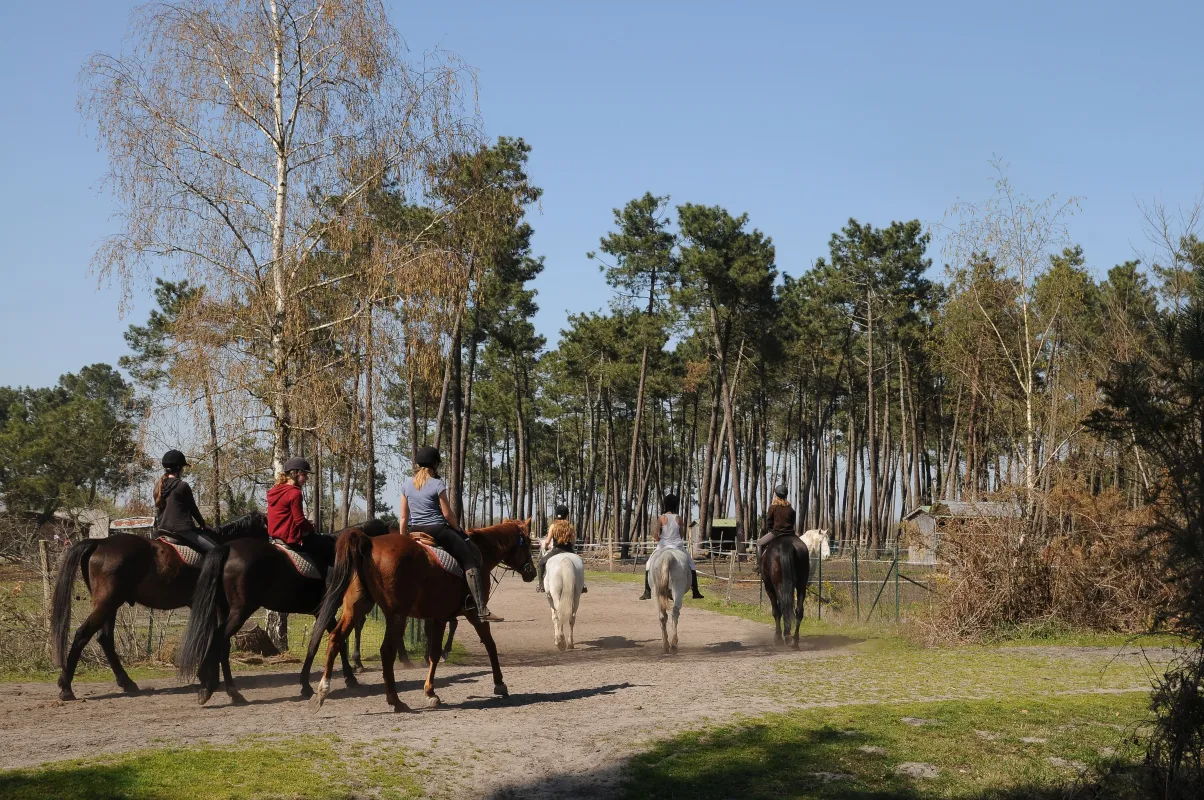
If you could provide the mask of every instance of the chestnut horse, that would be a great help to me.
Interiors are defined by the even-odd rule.
[[[123,668],[115,649],[114,630],[117,611],[123,603],[142,605],[152,609],[171,610],[191,605],[201,568],[184,563],[176,549],[162,539],[152,539],[134,534],[118,533],[102,539],[89,539],[73,544],[64,556],[59,568],[51,615],[51,646],[54,663],[62,668],[58,682],[61,700],[75,700],[71,685],[81,652],[95,634],[120,687],[125,693],[136,694],[139,688]],[[243,538],[267,540],[266,519],[262,513],[254,512],[217,528],[219,542]],[[92,599],[92,611],[77,630],[69,652],[67,642],[76,572],[81,573]],[[227,681],[231,679],[228,658],[221,665]]]
[[[464,608],[468,593],[466,581],[443,570],[432,553],[413,538],[396,534],[372,538],[354,530],[341,534],[336,545],[336,563],[309,644],[301,679],[306,680],[324,631],[330,630],[325,666],[317,693],[310,701],[313,710],[320,708],[329,691],[335,653],[374,603],[380,607],[387,625],[380,652],[387,698],[394,711],[409,710],[397,695],[394,674],[394,661],[398,648],[404,648],[404,634],[407,617],[426,619],[428,673],[424,687],[428,707],[436,707],[440,701],[434,690],[435,673],[440,660],[444,629],[448,622],[463,614],[476,631],[488,653],[493,674],[495,695],[508,696],[488,622],[481,622],[475,610]],[[537,573],[530,554],[529,519],[522,521],[506,520],[499,524],[466,532],[480,551],[486,574],[501,563],[519,572],[525,582],[533,581]]]

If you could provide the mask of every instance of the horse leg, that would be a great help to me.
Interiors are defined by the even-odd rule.
[[[472,624],[487,651],[489,657],[494,679],[494,694],[501,697],[509,697],[508,688],[504,682],[497,653],[497,649],[488,623],[480,620],[475,613],[466,615],[466,619]]]
[[[441,646],[446,621],[435,619],[428,619],[426,623],[428,674],[424,686],[424,692],[427,698],[427,708],[437,708],[441,702],[434,690],[434,680],[437,667],[440,660]]]
[[[763,577],[762,581],[763,583],[765,594],[769,599],[775,622],[775,633],[774,642],[776,646],[780,646],[784,643],[783,639],[781,622],[782,610],[777,600],[777,589],[771,580],[767,577]]]
[[[454,638],[458,625],[458,618],[452,618],[448,625],[448,632],[445,645],[442,651],[442,657],[445,662],[450,658],[452,650]]]
[[[241,608],[232,609],[224,626],[218,629],[220,638],[211,652],[216,654],[216,658],[211,657],[207,675],[211,675],[211,682],[208,688],[210,696],[218,687],[218,674],[219,666],[227,662],[230,656],[230,640],[241,628],[246,616]],[[232,674],[226,674],[225,690],[232,704],[237,706],[246,705],[247,701],[237,689],[234,683]],[[201,705],[208,700],[207,696]]]
[[[672,632],[669,651],[672,654],[676,654],[678,649],[678,623],[681,605],[680,598],[674,602],[671,614],[672,627]]]
[[[109,616],[116,614],[118,603],[113,603],[113,609],[106,608],[110,603],[110,599],[107,595],[93,598],[93,610],[77,630],[67,657],[64,662],[58,682],[61,700],[67,701],[76,699],[71,686],[82,650],[96,633],[101,630]]]
[[[346,688],[352,688],[356,687],[360,684],[354,675],[355,670],[352,666],[349,656],[349,644],[352,637],[349,636],[342,644],[340,648],[340,655],[343,674]]]
[[[330,690],[330,677],[333,670],[336,654],[342,652],[342,646],[356,624],[354,606],[348,606],[345,602],[339,619],[329,632],[324,668],[317,692],[310,698],[309,705],[311,709],[316,712],[322,705]]]
[[[557,607],[554,597],[554,593],[545,589],[551,613],[554,639],[554,643],[558,650],[563,651],[566,649],[567,643],[562,631]]]
[[[792,648],[798,651],[799,647],[799,631],[803,619],[804,613],[806,593],[806,585],[805,584],[797,590],[797,598],[796,617]]]
[[[668,616],[668,611],[663,598],[657,597],[659,608],[659,617],[662,633],[662,643],[663,653],[669,654],[669,639],[667,630]]]
[[[361,642],[362,632],[366,618],[360,621],[356,626],[354,630],[354,641],[351,658],[355,672],[364,672],[366,669],[361,659]]]
[[[139,693],[139,688],[126,672],[115,649],[114,636],[116,609],[106,620],[98,634],[98,641],[115,676],[117,683],[122,690],[128,694],[135,694]]]
[[[383,678],[388,702],[395,712],[408,711],[409,707],[397,695],[394,668],[395,657],[399,644],[404,651],[405,616],[386,615],[386,628],[380,650]]]

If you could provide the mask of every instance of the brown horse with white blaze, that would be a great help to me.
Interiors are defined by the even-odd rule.
[[[468,590],[464,578],[447,573],[432,553],[412,537],[395,534],[371,538],[351,529],[340,536],[336,545],[336,564],[310,640],[302,677],[306,679],[325,631],[330,630],[326,662],[318,690],[310,702],[314,710],[320,708],[329,691],[335,653],[374,603],[380,607],[387,625],[380,652],[388,702],[395,711],[409,710],[397,695],[394,674],[394,660],[399,648],[404,648],[403,636],[408,617],[426,619],[428,673],[424,688],[428,707],[436,707],[440,701],[433,688],[446,624],[462,613],[478,634],[490,658],[496,695],[508,696],[489,624],[480,620],[475,610],[464,608]],[[485,575],[500,563],[519,572],[526,583],[537,576],[530,550],[529,519],[520,521],[508,520],[494,526],[466,531],[480,552]]]

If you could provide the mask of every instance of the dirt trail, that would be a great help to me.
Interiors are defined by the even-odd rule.
[[[237,680],[250,705],[232,708],[223,692],[203,708],[196,705],[194,691],[169,679],[142,682],[155,693],[131,698],[118,693],[113,683],[75,685],[78,702],[60,703],[54,683],[0,684],[0,769],[151,747],[197,743],[228,743],[248,734],[336,734],[346,741],[378,741],[423,750],[439,758],[434,788],[459,796],[504,794],[506,786],[541,784],[540,777],[576,773],[606,776],[643,739],[708,719],[780,709],[782,703],[744,690],[770,680],[777,660],[813,657],[853,643],[842,637],[810,637],[798,653],[773,649],[771,626],[691,608],[682,609],[679,654],[661,655],[659,623],[654,603],[637,601],[640,585],[596,582],[583,597],[576,628],[577,650],[561,653],[555,649],[546,597],[512,575],[503,581],[490,605],[507,620],[493,627],[511,697],[495,699],[487,659],[471,628],[461,625],[459,637],[472,655],[469,664],[440,667],[436,685],[444,707],[394,715],[385,702],[380,675],[375,668],[360,676],[363,687],[349,692],[336,674],[331,695],[317,715],[300,699],[295,671],[246,675]],[[421,669],[399,671],[401,699],[421,709]],[[546,785],[548,796],[564,793],[567,786]],[[482,751],[503,757],[473,758]]]

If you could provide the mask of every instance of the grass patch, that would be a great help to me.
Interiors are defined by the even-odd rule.
[[[246,737],[233,747],[203,746],[146,750],[118,757],[62,762],[43,767],[0,772],[0,798],[35,800],[70,797],[84,800],[119,797],[137,800],[192,800],[199,796],[224,800],[250,798],[352,798],[370,792],[373,797],[395,800],[423,796],[419,785],[410,775],[413,767],[405,750],[396,746],[347,748],[334,737],[309,736],[284,738]]]
[[[807,710],[743,720],[735,724],[692,731],[654,745],[630,762],[623,792],[630,798],[722,798],[1015,797],[1057,797],[1084,769],[1088,771],[1138,757],[1131,742],[1146,713],[1148,701],[1144,695],[1095,695],[1075,697],[877,705]],[[935,767],[935,778],[910,777],[895,770],[909,762]],[[906,724],[902,719],[923,720],[921,725]]]

